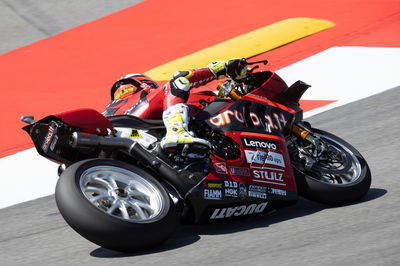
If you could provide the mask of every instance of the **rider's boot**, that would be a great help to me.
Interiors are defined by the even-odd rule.
[[[210,142],[206,140],[192,136],[188,131],[189,116],[188,115],[188,107],[185,103],[180,103],[169,107],[168,109],[163,112],[163,121],[167,130],[166,135],[163,139],[160,144],[161,148],[168,153],[180,153],[184,156],[189,155],[196,157],[204,157],[206,153],[210,150],[211,146]]]

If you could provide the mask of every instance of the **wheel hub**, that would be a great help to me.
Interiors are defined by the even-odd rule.
[[[82,192],[85,196],[92,204],[108,214],[122,219],[134,222],[145,222],[156,219],[160,219],[159,215],[168,204],[163,201],[160,190],[149,181],[137,174],[122,168],[111,166],[97,166],[88,169],[81,174],[80,183],[80,187]]]

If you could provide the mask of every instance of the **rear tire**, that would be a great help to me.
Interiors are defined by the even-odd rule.
[[[125,252],[129,252],[151,248],[161,243],[167,239],[176,227],[177,217],[174,204],[162,185],[155,179],[142,169],[120,161],[105,159],[92,159],[76,163],[67,168],[62,174],[57,184],[55,193],[57,205],[63,217],[70,226],[83,237],[96,244],[109,249]]]
[[[312,129],[312,131],[326,141],[347,154],[351,160],[352,166],[345,175],[352,178],[349,182],[336,183],[334,182],[330,183],[323,179],[319,178],[314,173],[302,170],[293,163],[293,167],[299,192],[300,195],[311,200],[326,204],[335,205],[348,203],[356,201],[362,198],[369,190],[371,182],[371,173],[368,165],[366,161],[358,151],[351,145],[340,138],[332,134],[322,130],[316,129]],[[341,180],[339,176],[337,180]]]

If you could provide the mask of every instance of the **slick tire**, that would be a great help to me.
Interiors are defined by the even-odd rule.
[[[316,129],[311,130],[330,143],[334,143],[341,148],[341,150],[349,154],[353,161],[355,175],[352,182],[341,184],[330,183],[319,180],[307,173],[300,171],[295,167],[293,167],[299,192],[300,195],[311,200],[322,203],[332,205],[337,205],[349,203],[359,200],[368,192],[371,184],[371,173],[368,165],[366,161],[358,151],[351,145],[340,138],[332,134],[322,130]]]
[[[151,248],[160,244],[168,238],[175,229],[177,221],[177,216],[173,202],[161,184],[147,172],[135,166],[119,161],[107,159],[90,159],[73,164],[62,173],[57,184],[55,194],[57,206],[66,222],[78,233],[89,241],[108,249],[124,252],[132,252]],[[134,199],[135,195],[140,195],[140,200]],[[146,202],[148,198],[149,204],[141,202],[135,203],[141,200]],[[141,209],[137,206],[144,206],[148,209]],[[152,207],[155,212],[152,214]],[[148,195],[143,196],[143,192]]]

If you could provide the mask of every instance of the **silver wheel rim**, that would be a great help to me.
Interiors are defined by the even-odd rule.
[[[323,175],[319,176],[321,177],[320,181],[331,184],[342,186],[351,184],[355,182],[360,178],[362,169],[359,161],[352,151],[348,149],[348,148],[338,141],[328,136],[316,133],[316,135],[323,139],[327,141],[331,144],[347,153],[349,156],[350,154],[351,162],[351,166],[348,170],[346,174],[342,174],[340,175],[341,183],[337,183],[332,181],[333,180]]]
[[[112,166],[96,166],[88,169],[83,172],[80,177],[80,189],[89,202],[105,213],[117,218],[136,223],[153,221],[161,219],[165,209],[169,207],[169,202],[164,202],[161,192],[155,185],[139,175],[126,169]]]

